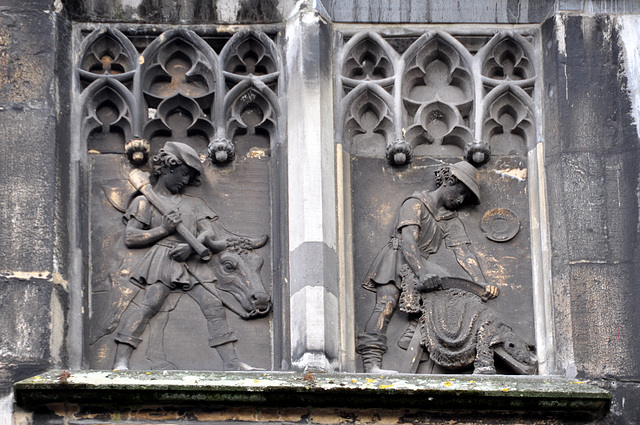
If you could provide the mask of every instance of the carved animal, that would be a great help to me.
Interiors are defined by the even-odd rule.
[[[449,369],[458,369],[474,364],[474,374],[496,374],[494,355],[498,354],[504,361],[519,374],[534,374],[537,368],[537,359],[522,338],[517,335],[510,327],[502,322],[494,313],[477,295],[458,289],[447,289],[421,294],[422,301],[420,309],[422,313],[420,321],[421,339],[420,343],[429,353],[431,359],[437,364]]]
[[[271,308],[271,298],[265,290],[260,273],[264,260],[254,251],[267,243],[267,236],[257,239],[229,235],[225,238],[214,242],[214,247],[209,264],[216,275],[217,281],[212,283],[201,282],[205,287],[221,300],[226,307],[246,320],[258,318],[268,314]],[[175,365],[168,361],[164,348],[163,331],[169,317],[170,310],[159,313],[156,320],[150,322],[150,338],[145,357],[150,361],[152,369],[176,369]]]
[[[537,359],[523,339],[519,336],[507,325],[501,321],[492,309],[488,307],[481,297],[467,290],[457,288],[443,289],[427,292],[420,292],[416,289],[418,280],[406,265],[401,272],[403,292],[400,301],[400,309],[407,313],[421,313],[419,324],[420,338],[420,345],[429,352],[430,358],[437,364],[448,369],[459,369],[474,364],[474,374],[496,374],[494,355],[500,356],[517,374],[535,374],[537,369]],[[398,344],[406,349],[414,332],[409,328]]]
[[[264,246],[267,241],[267,236],[255,239],[232,234],[217,222],[211,223],[220,239],[211,241],[214,247],[211,258],[208,262],[217,279],[214,283],[200,282],[210,291],[230,310],[247,320],[262,317],[269,313],[272,305],[270,296],[266,290],[261,275],[261,270],[264,260],[255,250]],[[129,282],[128,275],[111,277],[111,286],[104,309],[99,312],[92,326],[92,337],[91,344],[102,343],[105,337],[113,333],[118,327],[125,311],[141,289]],[[174,365],[167,360],[163,342],[164,329],[169,319],[170,313],[176,308],[183,293],[176,293],[169,296],[162,308],[149,324],[149,343],[145,354],[153,369],[176,369]],[[120,212],[126,212],[127,202],[136,193],[126,180],[120,180],[103,188],[107,200]],[[124,256],[122,269],[128,269],[135,261],[133,256]]]
[[[206,285],[207,289],[211,290],[223,303],[228,308],[245,319],[251,319],[266,315],[271,310],[271,298],[265,290],[260,273],[264,261],[254,250],[264,246],[268,240],[266,235],[261,238],[255,239],[236,236],[231,236],[215,242],[215,246],[219,249],[208,262],[218,279],[214,286]]]

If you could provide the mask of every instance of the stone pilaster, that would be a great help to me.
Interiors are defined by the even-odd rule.
[[[295,369],[331,371],[337,369],[339,331],[338,314],[338,288],[336,243],[335,166],[333,132],[333,94],[331,72],[331,30],[329,22],[312,2],[300,2],[298,10],[289,18],[286,29],[287,33],[288,115],[288,186],[289,214],[291,359]]]

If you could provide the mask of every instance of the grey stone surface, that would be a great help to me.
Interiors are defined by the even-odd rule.
[[[601,13],[639,13],[637,1],[488,1],[464,5],[460,2],[372,2],[349,0],[326,1],[323,5],[335,22],[418,23],[458,22],[539,23],[550,17],[542,26],[544,82],[544,137],[552,245],[558,373],[588,378],[613,392],[612,412],[600,423],[630,423],[637,419],[640,372],[639,357],[640,352],[637,277],[639,271],[638,250],[638,138],[636,125],[632,122],[629,89],[615,20],[605,16],[576,16]],[[2,139],[0,146],[0,219],[1,286],[0,391],[5,396],[14,380],[39,373],[56,363],[67,365],[60,344],[60,312],[66,311],[65,297],[66,249],[78,241],[68,241],[66,225],[71,218],[66,208],[70,184],[66,178],[69,168],[68,138],[69,73],[68,30],[51,0],[0,1],[0,132]],[[68,0],[63,13],[78,21],[158,22],[187,24],[200,22],[245,23],[283,22],[293,8],[293,1],[255,3],[251,2],[151,2],[124,0],[107,2]],[[328,263],[333,263],[331,247],[315,241],[306,253],[321,252]],[[276,282],[282,298],[288,298],[286,281]],[[316,284],[327,301],[335,294]],[[305,56],[306,63],[315,67],[313,55]],[[560,10],[570,11],[572,15],[551,15]],[[311,284],[297,286],[303,289],[314,288]],[[336,332],[331,323],[324,330]],[[320,50],[328,51],[330,46],[323,44]],[[79,303],[74,314],[81,316]],[[304,385],[312,380],[299,378]],[[300,105],[291,101],[293,110]]]
[[[496,0],[477,2],[438,0],[431,1],[417,0],[370,1],[354,0],[314,0],[315,7],[326,10],[330,18],[336,22],[401,23],[540,23],[559,11],[583,12],[588,14],[601,13],[619,14],[624,13],[638,13],[639,7],[635,0],[597,0],[593,1],[577,0]],[[235,0],[231,1],[205,0],[187,1],[149,0],[62,0],[71,19],[81,21],[106,22],[110,21],[195,24],[200,23],[271,23],[284,21],[295,9],[295,0]]]
[[[336,268],[328,267],[323,267],[327,264],[337,264],[336,251],[321,242],[316,242],[310,241],[300,245],[290,253],[290,262],[298,264],[305,264],[305,269],[300,271],[302,273],[296,280],[292,280],[290,288],[292,292],[296,292],[306,286],[324,286],[328,292],[337,297],[339,296],[337,283],[338,279]],[[318,270],[323,270],[323,273],[317,273]]]
[[[0,279],[0,339],[0,395],[8,394],[14,382],[44,371],[53,366],[50,355],[51,317],[50,300],[52,296],[52,284],[46,275],[39,278],[25,279],[4,277]]]
[[[3,165],[0,171],[0,180],[4,182],[0,190],[0,222],[4,231],[0,239],[0,250],[3,254],[2,271],[52,271],[53,234],[52,227],[55,202],[55,164],[53,160],[56,156],[55,129],[55,92],[53,71],[55,67],[55,30],[50,14],[33,11],[26,8],[5,9],[0,18],[0,131],[4,140],[0,148]]]
[[[53,10],[53,1],[33,1],[24,2],[6,1],[0,4],[0,117],[0,226],[3,230],[0,235],[0,394],[9,394],[14,381],[63,363],[66,302],[64,283],[55,253],[57,241],[54,228],[56,220],[57,192],[60,188],[58,145],[56,141],[58,116],[55,73],[59,51],[57,42],[58,20]],[[0,422],[9,423],[11,410],[3,407]],[[57,215],[62,223],[68,218]],[[57,253],[63,255],[64,247]]]
[[[536,415],[542,413],[570,414],[575,418],[581,419],[597,417],[608,407],[611,397],[608,392],[582,381],[545,377],[493,377],[449,375],[426,376],[422,375],[399,375],[383,377],[375,374],[315,374],[247,372],[243,373],[182,372],[80,371],[68,372],[57,370],[16,383],[15,390],[18,405],[32,408],[40,405],[61,402],[120,409],[146,406],[215,405],[240,406],[247,404],[252,406],[287,407],[307,406],[320,407],[371,407],[416,408],[423,412],[454,411],[459,414],[472,412],[480,416],[489,413],[527,413]],[[78,409],[79,416],[88,413]]]
[[[229,1],[207,0],[197,0],[193,1],[183,0],[176,1],[166,0],[63,0],[64,6],[70,18],[79,21],[105,22],[110,21],[129,22],[194,24],[203,23],[267,23],[282,22],[290,12],[295,2],[291,0],[239,0]]]
[[[633,0],[618,1],[600,0],[593,1],[577,0],[501,0],[474,2],[440,0],[430,1],[414,0],[406,1],[402,0],[390,1],[379,0],[373,1],[347,0],[321,0],[333,19],[340,22],[379,22],[390,23],[405,22],[418,23],[422,22],[439,23],[541,23],[556,12],[564,10],[589,14],[598,13],[638,13],[639,4]]]
[[[423,22],[434,22],[447,23],[451,22],[470,23],[482,22],[499,23],[519,23],[540,22],[550,15],[553,11],[554,6],[553,2],[541,0],[524,1],[508,0],[498,0],[490,2],[471,2],[440,0],[426,2],[418,0],[406,1],[373,1],[367,2],[355,0],[325,0],[325,4],[335,20],[341,22],[383,22],[387,23],[404,22],[418,23]]]
[[[622,401],[638,390],[637,380],[640,369],[637,359],[640,346],[637,336],[640,331],[637,310],[640,301],[637,290],[638,256],[638,136],[631,118],[631,107],[615,21],[607,16],[594,17],[559,15],[542,26],[545,51],[545,102],[543,109],[545,116],[546,167],[552,243],[553,275],[555,294],[557,352],[559,356],[559,372],[594,378],[606,378],[602,385],[610,385],[614,393],[624,386],[614,397],[616,401],[605,423],[628,423],[637,419],[633,405]]]
[[[299,10],[287,23],[287,54],[288,92],[297,94],[288,98],[288,109],[293,112],[288,115],[288,174],[291,180],[288,186],[289,249],[290,253],[289,274],[290,282],[291,363],[295,369],[332,371],[337,370],[339,323],[338,303],[335,294],[337,285],[335,161],[333,134],[333,115],[331,44],[332,33],[329,23],[320,11],[302,3]],[[311,261],[316,268],[307,267]]]

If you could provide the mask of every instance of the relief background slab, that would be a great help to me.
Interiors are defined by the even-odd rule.
[[[121,213],[107,201],[103,186],[116,186],[124,183],[131,167],[123,155],[92,154],[91,159],[91,193],[90,218],[92,251],[91,260],[91,320],[89,356],[91,368],[108,369],[112,367],[116,345],[113,319],[127,306],[129,301],[141,289],[129,282],[126,269],[145,253],[145,249],[127,249],[124,245],[124,226]],[[264,234],[271,236],[271,226],[269,172],[270,154],[266,137],[253,136],[236,139],[237,158],[231,165],[220,167],[212,166],[207,160],[204,164],[203,186],[186,188],[185,195],[201,197],[218,215],[220,224],[231,233],[258,238]],[[184,292],[177,289],[166,301],[163,310],[176,306],[169,311],[163,339],[167,360],[175,365],[177,369],[194,370],[222,370],[222,363],[215,349],[209,347],[206,321],[197,303]],[[240,360],[253,366],[268,369],[272,368],[271,315],[247,321],[225,308],[226,318],[230,330],[235,330],[238,336],[236,347]],[[142,336],[143,341],[131,358],[131,369],[151,369],[154,365],[146,358],[149,343],[159,339],[149,335],[155,323],[163,320],[161,313],[153,318]],[[265,260],[261,275],[267,293],[271,294],[271,240],[266,246],[256,251]]]
[[[521,156],[496,157],[479,169],[481,196],[480,206],[463,208],[458,214],[471,241],[471,249],[476,255],[487,281],[498,286],[501,296],[486,303],[529,344],[534,344],[532,279],[529,224],[529,212],[526,175],[527,171],[526,158]],[[446,163],[455,163],[460,158],[416,158],[409,166],[398,168],[389,166],[384,158],[352,157],[352,171],[355,290],[356,320],[356,335],[362,332],[375,304],[375,294],[362,288],[361,284],[375,256],[388,241],[398,210],[404,199],[418,189],[434,190],[436,186],[433,172]],[[494,208],[507,208],[515,213],[520,221],[521,229],[511,241],[499,243],[486,238],[480,227],[483,214]],[[388,328],[388,350],[383,359],[382,368],[394,370],[406,352],[398,347],[397,342],[407,326],[408,315],[396,309]],[[466,275],[456,261],[452,251],[445,248],[443,243],[441,249],[429,258],[449,269],[459,271],[461,277]],[[418,372],[426,373],[426,362],[422,362]],[[362,363],[358,361],[357,370],[362,371]],[[444,373],[444,369],[438,372],[437,365],[433,373]]]

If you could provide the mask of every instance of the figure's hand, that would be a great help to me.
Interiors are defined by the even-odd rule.
[[[197,240],[201,243],[206,246],[210,245],[212,241],[215,241],[215,233],[211,230],[206,230],[198,235]]]
[[[175,230],[178,225],[181,221],[180,215],[176,212],[171,212],[162,216],[162,227],[169,233],[167,234],[172,234]]]
[[[484,293],[481,297],[484,301],[496,298],[499,294],[499,288],[493,285],[487,284],[486,284]]]
[[[439,276],[434,274],[430,274],[426,273],[428,274],[423,274],[420,278],[420,280],[417,288],[419,292],[429,292],[440,288],[443,285]]]
[[[170,250],[169,255],[176,261],[182,262],[186,261],[193,252],[191,246],[185,243],[180,243]]]

